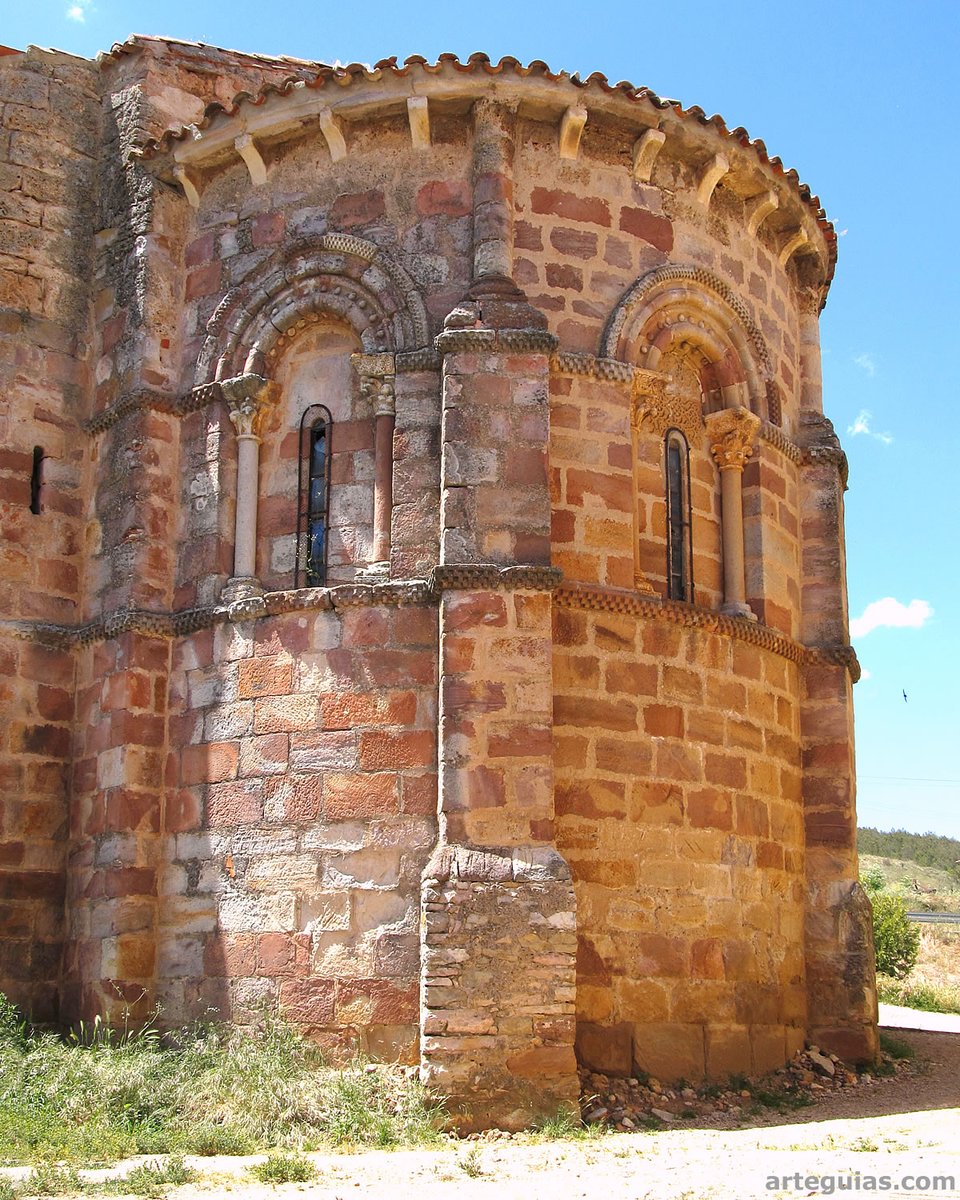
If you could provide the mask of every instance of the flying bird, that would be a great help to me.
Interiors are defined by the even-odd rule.
[[[907,693],[903,689],[902,693],[904,701],[906,704],[908,701]]]

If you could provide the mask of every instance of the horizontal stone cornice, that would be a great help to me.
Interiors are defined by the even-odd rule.
[[[554,602],[563,608],[630,614],[644,620],[659,621],[717,633],[760,647],[801,666],[828,664],[844,666],[855,683],[861,676],[855,650],[849,645],[806,646],[762,624],[691,605],[663,600],[633,591],[563,581],[559,568],[523,564],[504,568],[491,564],[437,565],[426,578],[370,584],[344,584],[331,587],[266,592],[254,616],[272,616],[298,612],[342,611],[354,607],[433,605],[447,590],[533,590],[553,592]],[[0,621],[0,636],[66,648],[110,640],[128,632],[156,638],[176,638],[232,620],[249,619],[242,611],[219,605],[170,611],[123,608],[85,623],[69,625],[38,621]]]
[[[481,353],[518,352],[551,354],[559,343],[556,336],[543,330],[527,329],[468,328],[446,330],[436,338],[435,345],[439,355],[455,352]]]
[[[133,412],[154,411],[179,416],[183,416],[203,408],[221,398],[220,384],[216,382],[203,385],[181,395],[176,395],[147,389],[126,393],[102,411],[84,422],[82,428],[87,434],[94,436],[107,430]]]

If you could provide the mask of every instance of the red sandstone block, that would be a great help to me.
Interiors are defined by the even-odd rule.
[[[188,273],[186,284],[185,299],[189,301],[200,297],[214,294],[220,290],[221,272],[221,265],[219,261],[213,261]]]
[[[345,692],[325,695],[320,698],[320,714],[324,729],[351,729],[363,726],[412,725],[416,718],[417,696],[413,691],[388,693],[355,693]]]
[[[155,869],[144,867],[111,867],[102,870],[92,877],[85,891],[86,896],[114,899],[157,895],[157,877]]]
[[[101,709],[105,711],[151,708],[152,694],[152,682],[149,676],[135,671],[124,671],[108,677],[103,683],[100,700]]]
[[[279,820],[278,805],[287,821],[296,824],[318,820],[323,814],[324,776],[319,774],[298,776],[287,773],[281,776],[269,777],[263,780],[264,808],[272,820]]]
[[[206,822],[212,827],[233,826],[258,823],[263,819],[263,788],[262,781],[258,779],[246,779],[221,783],[211,784],[207,791],[206,806]]]
[[[70,756],[71,737],[69,728],[46,724],[31,724],[16,722],[10,724],[9,743],[11,751],[15,753],[44,755],[53,758],[65,759]]]
[[[767,837],[769,830],[769,822],[767,805],[757,798],[748,795],[740,794],[735,797],[735,830],[741,837]]]
[[[552,727],[520,722],[509,724],[499,723],[489,731],[487,740],[488,754],[491,758],[528,757],[550,756],[552,752]]]
[[[652,764],[652,749],[650,743],[645,740],[641,742],[622,737],[618,739],[606,738],[599,738],[595,747],[596,765],[600,770],[631,775],[640,775],[649,772]]]
[[[621,211],[619,224],[620,230],[641,238],[662,251],[669,252],[673,246],[673,227],[669,220],[651,213],[641,208],[624,207]]]
[[[454,632],[476,629],[485,626],[505,626],[507,622],[506,602],[503,596],[493,592],[473,592],[449,593],[444,594],[441,610],[441,627],[444,635]]]
[[[315,695],[291,695],[287,696],[263,698],[254,701],[254,733],[261,734],[296,731],[306,732],[317,728],[319,715],[318,701]]]
[[[687,797],[686,811],[689,823],[693,828],[710,828],[728,830],[732,828],[731,797],[710,789],[690,793]]]
[[[181,757],[181,783],[187,786],[209,782],[214,783],[236,778],[239,761],[239,743],[235,741],[202,744],[184,747]]]
[[[106,814],[107,828],[127,832],[160,832],[160,798],[158,792],[121,788],[110,790],[106,798]]]
[[[475,679],[467,680],[445,675],[442,682],[442,700],[445,714],[502,712],[507,704],[504,684]]]
[[[330,214],[330,224],[332,228],[347,229],[375,222],[385,215],[385,202],[383,192],[370,190],[365,192],[339,195],[331,207]]]
[[[725,974],[723,951],[723,942],[718,938],[696,939],[691,946],[691,974],[696,978],[723,979]]]
[[[607,700],[593,697],[560,695],[554,698],[554,722],[558,725],[569,725],[577,727],[594,727],[606,731],[617,730],[626,733],[636,733],[638,726],[636,704],[626,700]]]
[[[606,666],[605,679],[607,690],[611,692],[620,692],[639,697],[656,696],[658,692],[658,672],[655,665],[647,663],[612,661]]]
[[[553,214],[572,221],[592,223],[608,228],[611,223],[609,208],[607,202],[598,198],[581,196],[575,193],[536,187],[531,194],[531,205],[533,213],[546,214]]]
[[[20,647],[20,662],[19,673],[25,679],[50,685],[70,686],[73,680],[74,668],[73,653],[34,643],[26,643]]]
[[[503,807],[506,801],[506,791],[504,777],[501,771],[485,766],[459,770],[447,770],[444,774],[444,782],[440,801],[443,812],[454,812],[460,810],[473,810]]]
[[[660,934],[642,934],[639,939],[641,959],[637,965],[639,975],[669,976],[678,977],[685,975],[684,944],[680,938],[669,938]]]
[[[436,736],[432,730],[406,730],[402,731],[365,731],[360,734],[359,751],[359,763],[362,770],[397,770],[409,767],[428,767],[436,764]]]
[[[437,774],[432,771],[421,774],[405,774],[400,777],[402,802],[401,807],[403,812],[412,815],[435,816],[437,811]]]
[[[74,700],[71,692],[63,688],[48,687],[40,685],[36,691],[37,710],[40,716],[49,721],[70,721],[74,714]]]
[[[551,244],[559,253],[583,260],[591,260],[596,257],[598,246],[598,238],[596,234],[588,231],[561,227],[553,229],[550,235]]]
[[[281,933],[260,934],[257,939],[257,959],[256,974],[261,976],[276,977],[303,975],[308,971],[310,939],[309,935]]]
[[[336,1012],[338,1023],[359,1025],[380,1024],[396,1025],[417,1022],[419,1014],[419,985],[417,981],[403,984],[377,979],[341,979],[337,981],[336,998]]]
[[[574,512],[566,509],[554,509],[551,518],[551,542],[558,544],[569,544],[574,542],[576,538],[576,517]]]
[[[645,732],[652,736],[665,737],[684,737],[684,716],[683,711],[680,707],[663,705],[651,705],[643,708],[643,720]]]
[[[784,853],[783,848],[780,844],[770,841],[762,841],[757,845],[757,867],[782,870],[784,866]]]
[[[215,245],[215,233],[211,231],[189,243],[186,247],[184,254],[184,262],[187,267],[192,267],[213,261]]]
[[[284,212],[270,212],[256,217],[251,224],[251,239],[254,247],[259,247],[274,244],[281,241],[285,230],[286,220]]]
[[[547,471],[546,454],[544,449],[520,447],[507,447],[503,457],[504,462],[502,476],[505,484],[534,487],[542,487],[546,485]]]
[[[306,1031],[316,1030],[332,1023],[334,1018],[334,1002],[336,983],[333,979],[311,978],[283,979],[280,987],[279,1002],[281,1010],[288,1019]]]
[[[417,193],[416,204],[417,211],[424,216],[442,215],[456,217],[468,215],[471,209],[469,188],[465,182],[460,180],[451,181],[433,180],[422,186]]]
[[[459,674],[473,670],[478,644],[477,640],[472,636],[461,636],[445,635],[442,640],[443,666],[444,673]]]
[[[555,793],[556,816],[572,815],[594,820],[607,818],[624,819],[626,815],[625,783],[621,781],[599,780],[579,780],[557,781]]]
[[[189,831],[199,829],[201,808],[198,789],[182,788],[168,792],[165,815],[165,823],[166,831],[172,833]]]
[[[583,272],[568,264],[551,262],[546,264],[546,281],[548,286],[566,290],[583,291]]]
[[[240,698],[247,698],[263,696],[279,696],[288,694],[293,688],[293,665],[291,661],[278,658],[254,657],[240,660],[238,667],[238,694]]]
[[[702,777],[702,761],[699,747],[689,745],[673,741],[660,741],[656,747],[656,777],[662,779],[699,782]]]
[[[363,608],[347,609],[342,618],[342,645],[352,647],[366,646],[383,647],[389,645],[392,640],[390,614],[383,609]]]
[[[736,789],[745,788],[747,781],[746,760],[741,756],[734,756],[716,753],[706,753],[704,764],[706,782]]]
[[[633,498],[629,479],[625,476],[621,478],[597,471],[570,467],[565,471],[565,493],[567,502],[572,506],[578,508],[584,507],[589,496],[592,507],[604,507],[615,512],[628,513],[632,512]]]
[[[342,820],[374,818],[398,812],[400,808],[398,776],[392,772],[333,775],[327,775],[324,784],[324,811],[328,820]]]
[[[551,618],[552,604],[550,596],[546,594],[525,594],[515,591],[512,595],[512,602],[516,617],[517,628],[521,630],[544,630]]]
[[[258,940],[257,934],[241,933],[237,934],[225,933],[209,940],[204,950],[204,970],[207,975],[218,977],[226,976],[236,978],[253,976],[256,971]]]
[[[374,450],[374,423],[372,419],[338,421],[334,424],[331,445],[331,454],[335,456],[344,453],[365,450]]]

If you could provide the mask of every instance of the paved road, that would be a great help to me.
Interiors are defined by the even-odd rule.
[[[879,1008],[879,1023],[881,1027],[903,1029],[922,1030],[960,1034],[960,1014],[947,1014],[926,1012],[901,1006],[880,1003]]]

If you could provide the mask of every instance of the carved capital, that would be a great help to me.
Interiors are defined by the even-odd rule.
[[[752,455],[761,424],[760,418],[742,406],[723,410],[707,415],[705,422],[711,452],[720,470],[742,470],[746,462]]]
[[[375,416],[395,415],[395,356],[389,353],[369,354],[358,354],[351,355],[351,362],[360,379],[360,387],[361,395],[372,402]]]
[[[650,432],[661,438],[668,429],[675,428],[681,430],[692,445],[700,441],[703,429],[703,420],[699,395],[688,389],[682,389],[674,386],[666,374],[638,369],[635,374],[632,387],[631,425],[636,432]]]
[[[248,373],[220,382],[221,391],[229,409],[229,415],[239,437],[258,437],[263,416],[267,409],[276,402],[279,396],[279,387],[275,382],[258,375]]]

